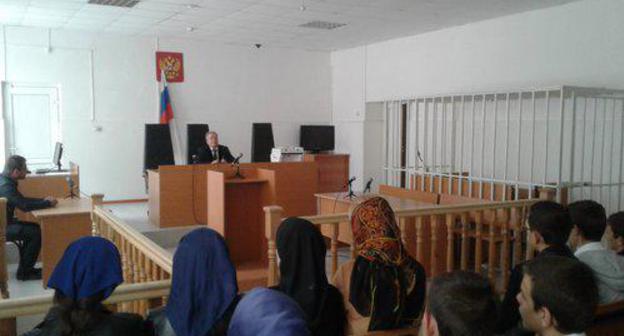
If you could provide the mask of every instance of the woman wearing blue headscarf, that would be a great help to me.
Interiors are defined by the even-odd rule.
[[[228,250],[224,240],[216,231],[206,228],[200,228],[189,233],[181,239],[174,256],[171,292],[166,306],[150,313],[147,319],[153,322],[157,336],[214,336],[226,334],[229,321],[239,299],[235,268],[230,260]]]
[[[116,287],[123,282],[122,272],[119,252],[113,243],[105,239],[97,237],[85,237],[73,242],[66,250],[63,256],[55,268],[48,282],[48,287],[55,289],[54,305],[49,311],[43,322],[26,335],[30,336],[41,335],[62,336],[85,335],[101,336],[151,335],[151,328],[147,327],[141,316],[135,314],[119,313],[113,313],[107,310],[101,303],[110,296]]]
[[[234,312],[228,332],[228,336],[310,336],[311,334],[308,329],[305,314],[301,309],[298,304],[289,297],[279,291],[265,288],[256,288],[245,295]]]

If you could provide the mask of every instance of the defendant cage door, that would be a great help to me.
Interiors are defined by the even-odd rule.
[[[384,128],[384,177],[387,184],[423,190],[432,190],[434,186],[424,184],[439,183],[438,190],[442,189],[442,179],[452,177],[468,183],[458,183],[458,190],[452,190],[450,182],[446,192],[481,198],[487,185],[502,184],[511,186],[517,190],[551,189],[560,201],[573,201],[583,199],[593,199],[603,204],[609,213],[623,210],[624,122],[624,90],[563,86],[548,88],[462,94],[453,94],[388,100],[383,102]],[[518,198],[520,192],[500,194],[500,199]],[[415,175],[432,177],[419,179],[419,183],[413,183]],[[461,190],[467,185],[470,190]],[[535,197],[530,191],[528,197]]]

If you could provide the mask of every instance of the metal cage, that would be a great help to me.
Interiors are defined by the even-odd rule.
[[[431,176],[427,183],[441,182],[443,177],[467,180],[469,184],[501,183],[530,190],[537,188],[551,188],[559,200],[593,199],[603,204],[609,213],[624,210],[622,195],[624,147],[624,90],[565,86],[547,88],[463,94],[453,94],[388,100],[383,102],[384,136],[384,177],[387,184],[406,187],[415,175]],[[425,189],[424,177],[417,186],[412,183],[411,188]],[[459,183],[459,194],[464,183]]]

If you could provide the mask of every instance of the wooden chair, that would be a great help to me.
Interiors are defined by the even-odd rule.
[[[8,280],[8,272],[6,260],[6,229],[7,225],[6,208],[6,204],[7,200],[4,198],[0,198],[0,300],[5,300],[9,299]],[[14,319],[8,319],[0,320],[0,336],[12,336],[16,335],[16,320]]]
[[[610,304],[600,305],[597,310],[594,325],[585,333],[589,336],[624,336],[624,300]]]

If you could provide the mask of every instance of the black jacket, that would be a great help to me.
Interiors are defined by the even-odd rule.
[[[88,332],[82,335],[89,336],[150,336],[154,335],[151,325],[145,321],[140,315],[127,313],[113,313],[106,311],[103,319],[97,322],[95,326]],[[52,308],[42,323],[41,323],[32,330],[22,335],[24,336],[57,336],[61,335],[59,318],[54,307]]]
[[[147,320],[154,329],[154,336],[177,336],[167,317],[165,307],[161,307],[156,309],[155,309],[148,312]],[[215,324],[210,332],[207,336],[222,336],[227,335],[230,320],[235,309],[242,296],[239,294],[230,305],[224,313],[220,320]]]
[[[523,275],[523,271],[524,263],[520,263],[514,267],[510,275],[507,290],[499,311],[496,329],[496,334],[504,334],[510,330],[518,326],[521,319],[519,312],[519,305],[516,298],[517,294],[520,292]],[[574,255],[567,246],[551,246],[538,253],[534,258],[538,258],[546,256],[560,256],[574,258]],[[515,331],[514,335],[518,335],[523,334]],[[533,335],[533,333],[529,333],[529,335]]]
[[[38,198],[32,198],[24,197],[18,190],[18,182],[5,175],[0,175],[0,197],[7,198],[7,224],[11,224],[15,222],[14,214],[15,208],[17,208],[25,212],[51,207],[51,203],[46,200]]]
[[[204,145],[198,149],[196,156],[195,163],[212,163],[216,158],[213,157],[212,152],[208,146]],[[229,148],[220,144],[218,147],[218,155],[220,159],[225,161],[228,163],[232,163],[235,159],[230,152]]]

